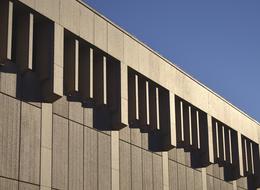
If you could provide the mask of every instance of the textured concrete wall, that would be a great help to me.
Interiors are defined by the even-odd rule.
[[[259,143],[260,129],[258,123],[176,67],[96,12],[79,1],[71,0],[0,0],[0,150],[0,189],[80,190],[91,189],[107,190],[128,189],[166,190],[213,189],[254,189],[259,186],[260,172]]]
[[[104,190],[111,189],[151,189],[158,190],[162,189],[177,190],[202,190],[203,180],[205,181],[209,190],[232,189],[247,189],[247,181],[245,177],[233,182],[224,181],[224,173],[223,168],[215,164],[206,168],[206,177],[204,180],[202,173],[201,169],[191,169],[190,154],[182,149],[173,148],[165,156],[165,152],[151,152],[148,148],[148,138],[147,134],[143,134],[137,129],[127,127],[119,132],[119,150],[118,154],[119,174],[119,178],[114,178],[118,180],[117,187],[112,187],[113,176],[111,154],[113,138],[109,132],[104,132],[96,130],[92,125],[92,110],[75,106],[69,106],[70,103],[64,98],[52,104],[52,108],[63,107],[62,111],[53,111],[56,109],[49,110],[52,118],[51,159],[51,186],[55,190],[96,189]],[[0,139],[0,148],[1,152],[0,159],[1,170],[0,185],[0,189],[16,190],[21,189],[29,189],[50,188],[41,185],[40,178],[45,169],[40,167],[42,159],[40,159],[41,147],[40,143],[43,137],[43,125],[41,119],[41,114],[43,111],[43,104],[38,106],[18,100],[11,96],[0,92],[0,99],[1,106],[0,113],[0,128],[1,132]],[[72,112],[78,113],[77,117],[67,117]]]

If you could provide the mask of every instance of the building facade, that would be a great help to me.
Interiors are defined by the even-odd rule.
[[[259,154],[260,132],[260,124],[145,45],[81,1],[73,0],[0,0],[0,190],[11,190],[142,190],[236,190],[257,189],[260,185],[260,159]]]

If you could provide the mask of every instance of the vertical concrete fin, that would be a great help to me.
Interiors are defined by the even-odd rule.
[[[149,102],[150,96],[149,82],[147,81],[145,81],[145,90],[146,104],[146,121],[147,123],[145,124],[150,125],[150,110],[149,112],[150,108]]]
[[[107,60],[106,56],[103,56],[103,74],[102,72],[103,78],[103,104],[107,104]]]
[[[79,80],[79,42],[71,33],[67,32],[66,32],[64,44],[65,48],[64,49],[64,72],[65,82],[64,80],[65,87],[65,91],[66,95],[72,96],[76,93],[78,92],[78,88],[79,88],[78,84]]]
[[[12,33],[13,27],[13,1],[3,0],[0,3],[0,60],[2,65],[2,61],[9,60],[13,59],[12,58],[12,39],[13,31]]]
[[[22,12],[17,16],[16,27],[17,32],[16,35],[16,60],[18,64],[21,71],[22,72],[28,71],[33,69],[33,37],[34,19],[34,15],[31,13],[26,12]]]
[[[184,114],[183,107],[183,101],[180,101],[180,111],[181,125],[180,124],[181,130],[181,141],[184,141],[184,121],[183,114],[184,116],[183,112]]]
[[[171,135],[171,144],[176,147],[177,146],[176,131],[176,118],[175,103],[175,94],[171,92],[170,93],[170,127],[171,131],[170,129],[171,133],[170,131]]]
[[[192,137],[193,133],[192,126],[193,128],[192,123],[192,117],[191,110],[191,106],[188,106],[188,110],[189,124],[189,135],[190,139],[189,140],[191,146],[192,144],[193,140]]]
[[[243,154],[242,145],[243,147],[242,142],[243,144],[242,140],[242,137],[240,133],[238,132],[237,131],[238,145],[238,149],[239,161],[240,175],[240,176],[244,176],[244,172],[243,159]]]
[[[250,142],[250,151],[251,155],[249,156],[251,156],[251,160],[249,161],[251,161],[252,173],[253,175],[255,173],[254,162],[254,158],[253,160],[254,156],[253,148],[253,144],[254,143]]]
[[[202,148],[201,147],[200,142],[200,129],[199,116],[199,112],[200,111],[196,110],[196,122],[197,126],[196,124],[197,128],[197,135],[198,149]]]
[[[83,104],[88,103],[93,99],[93,49],[88,46],[84,43],[80,43],[79,48],[79,68],[75,70],[78,70],[78,80],[79,78],[78,85],[78,90],[80,95],[81,101],[82,99]]]
[[[230,161],[230,164],[233,164],[233,158],[232,151],[233,153],[232,146],[232,141],[231,137],[232,139],[231,131],[229,128],[228,132],[229,146],[229,155],[230,159],[229,157]]]
[[[150,125],[149,130],[158,130],[159,128],[159,103],[158,105],[156,104],[160,102],[157,102],[157,101],[159,97],[157,97],[157,88],[155,84],[151,82],[149,82],[149,88],[147,87],[148,82],[146,80],[146,92],[148,91],[147,89],[149,89],[149,104],[147,104],[147,106],[149,105],[149,109],[147,113],[148,115],[149,113],[149,118],[147,115],[148,120]]]
[[[53,85],[53,93],[60,96],[63,96],[63,76],[64,62],[63,58],[64,40],[64,28],[58,24],[56,22],[54,25],[54,60]]]
[[[128,81],[127,65],[124,63],[120,62],[120,76],[121,74],[120,80],[121,90],[120,94],[121,100],[121,106],[120,104],[121,110],[120,108],[121,114],[121,123],[126,126],[129,122],[128,121],[128,84],[127,79]],[[136,98],[136,93],[135,96]]]
[[[139,120],[139,94],[138,89],[139,79],[138,75],[128,68],[127,71],[128,79],[127,77],[128,83],[127,81],[128,87],[128,108],[128,114],[129,124],[132,128],[135,124],[136,127],[136,121]],[[122,73],[122,68],[121,71]]]
[[[209,161],[210,163],[214,163],[214,155],[213,144],[213,140],[212,125],[212,118],[208,113],[207,117],[208,129],[208,145],[209,157]]]
[[[79,41],[77,40],[75,40],[75,80],[74,78],[75,84],[74,83],[75,88],[75,91],[79,91]]]
[[[29,55],[28,60],[28,69],[32,70],[33,68],[33,35],[34,19],[34,15],[31,13],[30,12],[29,19],[29,52],[27,53],[29,53],[28,57]]]
[[[157,122],[156,127],[158,131],[160,128],[160,115],[159,108],[160,104],[159,99],[159,90],[157,86],[156,89],[156,120]]]
[[[242,141],[243,147],[244,145],[244,150],[245,164],[245,172],[248,172],[249,171],[248,166],[248,151],[247,142],[245,138],[243,138]]]
[[[135,115],[136,120],[139,120],[139,99],[138,92],[139,94],[138,89],[138,85],[139,81],[138,83],[139,78],[138,80],[138,75],[135,74],[135,105],[136,111],[135,109],[136,117]]]
[[[222,134],[223,146],[223,160],[226,161],[226,146],[225,133],[225,128],[222,124],[221,130],[222,128],[222,132],[221,136]]]
[[[139,126],[141,130],[146,130],[148,129],[147,126],[150,125],[150,114],[149,110],[150,110],[149,100],[150,94],[149,87],[150,85],[148,81],[144,78],[140,76],[139,75],[138,86],[138,93],[139,99],[138,97],[139,105]]]
[[[90,70],[89,73],[89,92],[90,90],[89,94],[90,98],[93,98],[93,83],[94,85],[93,78],[93,55],[94,57],[93,53],[93,49],[91,48],[90,48],[90,58],[89,63],[90,61],[89,70]]]
[[[106,85],[106,79],[103,77],[106,77],[106,72],[103,70],[106,69],[106,57],[101,54],[100,52],[96,51],[94,51],[94,55],[93,72],[93,81],[94,79],[93,92],[94,100],[96,105],[102,105],[105,103],[106,99],[106,91],[105,93]]]
[[[219,159],[220,157],[220,151],[219,148],[220,150],[219,145],[219,129],[218,124],[219,123],[215,122],[215,126],[216,140],[217,154],[216,158]]]

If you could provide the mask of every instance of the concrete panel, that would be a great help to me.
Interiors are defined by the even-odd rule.
[[[158,155],[153,153],[152,156],[152,160],[153,166],[152,164],[153,172],[153,189],[163,189],[164,185],[163,184],[163,167],[162,156],[160,156]]]
[[[18,79],[17,75],[12,73],[8,73],[0,72],[0,91],[13,97],[16,97],[18,92],[17,88],[19,87],[17,81],[17,77]]]
[[[184,149],[177,149],[177,162],[182,164],[185,165],[186,163],[186,159]]]
[[[156,55],[154,53],[150,52],[149,55],[149,78],[155,82],[157,83],[161,82],[159,81],[160,77],[159,66],[160,62],[160,58]]]
[[[25,183],[19,182],[19,190],[40,190],[40,187],[36,185]]]
[[[180,164],[177,164],[177,168],[178,180],[178,189],[181,190],[185,190],[187,189],[186,176],[186,167]]]
[[[79,30],[80,37],[89,42],[92,43],[94,42],[94,13],[83,5],[80,4],[79,6],[80,14],[80,32]]]
[[[214,190],[221,190],[220,187],[220,183],[221,183],[219,179],[215,178],[213,178],[213,182]]]
[[[173,161],[169,160],[169,184],[170,190],[177,190],[178,188],[178,182],[177,167],[177,163]]]
[[[76,34],[79,34],[80,29],[80,15],[79,2],[77,2],[74,0],[64,0],[60,1],[60,24],[66,28],[67,29]]]
[[[1,107],[0,112],[0,153],[1,151],[0,158],[0,175],[6,177],[16,179],[18,179],[19,146],[20,126],[20,102],[15,99],[9,97],[4,95],[0,94],[0,103]]]
[[[69,124],[69,173],[69,189],[73,189],[82,190],[84,189],[83,180],[84,182],[83,175],[84,171],[83,162],[83,135],[84,135],[83,130],[83,126],[76,123],[70,121]]]
[[[213,181],[213,177],[208,175],[207,176],[207,190],[214,190]],[[225,189],[224,187],[223,189]]]
[[[84,118],[83,116],[84,121],[84,125],[88,127],[93,128],[93,109],[91,108],[84,108],[83,113],[84,111]]]
[[[123,61],[124,51],[124,37],[123,32],[114,26],[109,23],[108,24],[108,53],[117,59],[121,61]]]
[[[203,190],[207,190],[208,181],[207,177],[208,179],[207,175],[206,168],[201,168],[201,172],[202,182],[202,188]]]
[[[195,183],[197,183],[196,179],[194,177],[194,170],[192,168],[186,167],[186,178],[187,186],[187,190],[194,190]]]
[[[12,33],[13,27],[13,3],[12,1],[4,0],[0,2],[1,3],[0,6],[0,64],[5,61],[7,60],[11,60],[13,58],[11,57],[12,51],[12,39],[13,31]]]
[[[68,103],[67,98],[68,97],[64,96],[62,97],[53,103],[53,113],[57,114],[58,115],[63,117],[68,118],[69,112],[69,101]]]
[[[139,129],[130,128],[132,129],[130,129],[131,133],[131,143],[136,146],[141,147],[142,145],[142,139],[141,134]]]
[[[194,170],[194,180],[195,178],[194,190],[201,190],[202,188],[202,176],[200,171],[196,170]]]
[[[168,152],[162,152],[162,167],[163,173],[162,171],[163,179],[163,189],[165,190],[169,190],[169,165]]]
[[[247,183],[247,178],[243,177],[241,179],[240,177],[237,181],[237,186],[241,188],[246,189],[248,188]]]
[[[25,103],[22,103],[21,124],[21,133],[20,156],[20,180],[31,183],[38,184],[39,184],[40,180],[40,154],[41,132],[41,111],[40,109]]]
[[[132,186],[132,190],[142,190],[143,188],[143,184],[142,167],[142,149],[135,146],[131,146],[131,172]]]
[[[142,173],[143,185],[142,189],[145,190],[149,190],[153,189],[153,164],[152,153],[148,151],[144,150],[142,150]]]
[[[173,83],[173,82],[172,78],[175,73],[175,69],[173,69],[172,65],[169,64],[165,61],[161,59],[158,59],[159,71],[160,75],[159,73],[159,84],[168,89],[173,91],[175,89],[172,87],[176,85],[171,83]]]
[[[82,107],[80,102],[69,102],[69,119],[79,123],[83,124],[83,107]]]
[[[139,61],[138,60],[139,64],[139,72],[143,74],[144,75],[149,78],[149,55],[150,51],[146,48],[143,46],[139,44],[138,45],[138,53],[139,51],[138,55]]]
[[[18,182],[14,180],[9,179],[0,177],[0,189],[7,190],[18,190]]]
[[[138,43],[130,37],[128,35],[124,34],[124,63],[133,69],[138,70],[139,70],[139,58],[138,47]]]
[[[222,122],[228,125],[229,125],[229,123],[225,123],[227,122],[222,120],[225,116],[224,111],[225,104],[222,100],[218,100],[220,99],[214,95],[210,93],[209,92],[209,97],[208,99],[209,103],[209,107],[208,114],[216,118]]]
[[[58,23],[60,22],[60,0],[47,0],[41,1],[37,0],[36,2],[35,0],[35,10],[44,15],[47,15],[49,19],[50,19]]]
[[[141,145],[142,143],[142,148],[146,150],[150,149],[149,148],[148,133],[141,133],[141,143],[142,141]]]
[[[119,133],[120,140],[126,141],[126,142],[130,143],[131,141],[131,136],[130,138],[131,132],[131,128],[130,130],[129,126],[126,126],[126,127],[120,130]]]
[[[119,166],[120,168],[119,159],[119,131],[111,131],[111,161],[112,177],[111,175],[112,180],[111,185],[113,190],[119,190],[120,186],[119,177]]]
[[[95,14],[94,17],[94,45],[96,45],[96,46],[104,51],[107,51],[108,47],[108,41],[107,37],[108,31],[107,21],[106,21],[102,18],[99,16]]]
[[[107,189],[107,190],[111,189],[111,173],[112,175],[111,166],[111,141],[110,136],[107,135],[102,133],[98,133],[98,181],[99,179],[98,188],[100,190]]]
[[[53,149],[52,156],[53,154],[52,167],[52,187],[58,189],[67,189],[68,187],[68,137],[68,120],[58,116],[54,115],[53,116]]]
[[[181,97],[195,106],[205,111],[209,110],[208,109],[208,93],[204,88],[199,85],[194,81],[188,77],[186,76],[184,76],[184,77],[179,80],[181,80],[181,84],[180,89],[181,87],[182,91]],[[176,92],[177,94],[177,89]]]
[[[131,190],[131,145],[122,141],[121,140],[119,145],[120,153],[120,157],[119,155],[120,161],[120,189],[129,190]]]
[[[51,174],[52,168],[52,134],[53,128],[52,126],[53,122],[52,117],[53,119],[52,110],[52,104],[43,103],[42,106],[42,115],[41,122],[42,127],[41,134],[41,172],[40,177],[41,175],[40,185],[43,186],[47,187],[51,187],[52,183],[52,172]]]
[[[174,161],[177,161],[177,150],[178,149],[175,148],[171,149],[168,153],[169,160],[170,159]]]
[[[84,189],[87,190],[97,190],[98,186],[98,149],[97,132],[94,130],[93,130],[86,127],[84,129]]]
[[[19,0],[19,1],[28,6],[32,8],[35,8],[35,0]]]

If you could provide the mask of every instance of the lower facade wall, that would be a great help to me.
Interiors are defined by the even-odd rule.
[[[247,182],[246,177],[234,182],[225,182],[223,175],[223,168],[216,165],[212,165],[206,168],[206,174],[203,175],[202,169],[192,169],[190,166],[190,155],[182,149],[173,149],[168,152],[167,172],[164,166],[162,152],[149,152],[148,133],[142,133],[137,129],[127,127],[119,131],[119,137],[118,160],[112,159],[116,157],[117,151],[113,148],[115,141],[111,138],[113,131],[102,131],[96,130],[93,126],[93,113],[91,109],[82,107],[80,103],[72,102],[68,102],[64,97],[53,103],[51,116],[52,118],[52,128],[47,135],[51,142],[49,146],[45,146],[44,142],[45,138],[42,117],[42,104],[21,101],[16,98],[16,91],[12,88],[14,80],[14,75],[10,74],[1,73],[0,80],[0,180],[0,190],[33,190],[42,189],[65,190],[110,190],[108,189],[135,190],[141,189],[148,190],[202,190],[200,189],[219,190],[223,189],[232,190],[237,190],[247,189]],[[50,150],[51,154],[49,156],[50,160],[51,176],[43,176],[49,174],[42,160],[48,160],[42,152],[44,148]],[[49,183],[51,186],[44,186]]]

